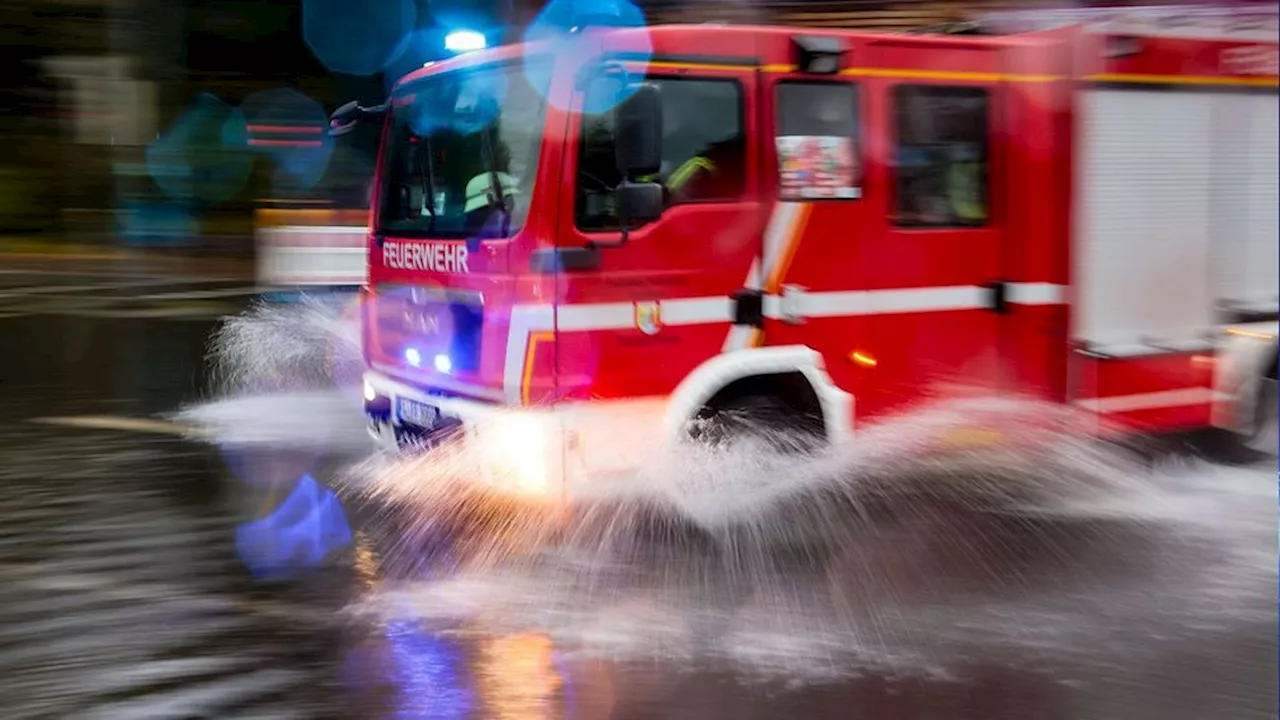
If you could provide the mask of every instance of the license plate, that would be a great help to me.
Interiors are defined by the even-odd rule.
[[[430,429],[435,426],[439,418],[439,409],[432,405],[408,399],[401,398],[398,402],[398,417],[402,422],[420,427],[424,429]]]

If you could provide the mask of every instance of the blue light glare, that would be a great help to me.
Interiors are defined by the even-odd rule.
[[[383,70],[405,50],[409,36],[418,20],[414,0],[381,0],[363,3],[346,0],[302,0],[302,21],[304,38],[316,57],[333,72],[358,76],[371,76]]]
[[[177,203],[136,201],[124,203],[117,213],[119,235],[124,244],[140,246],[189,245],[198,234],[198,225],[187,207]]]
[[[146,149],[146,163],[149,173],[163,192],[171,199],[190,204],[214,204],[227,200],[243,188],[251,172],[253,156],[249,149],[246,121],[242,112],[212,95],[200,94],[194,98],[181,115],[164,134]]]
[[[470,30],[455,30],[446,35],[444,43],[445,49],[457,53],[471,52],[483,49],[488,45],[485,36],[478,32]]]
[[[240,525],[236,530],[236,550],[242,562],[256,576],[265,578],[286,576],[298,570],[318,566],[332,553],[348,546],[352,540],[351,530],[337,496],[307,474],[300,478],[291,494],[270,514],[258,520]]]
[[[414,104],[401,109],[415,133],[425,137],[443,131],[469,135],[493,123],[498,117],[507,101],[509,89],[507,73],[489,68],[467,68],[450,73],[447,78],[427,85],[416,91]]]
[[[427,62],[441,60],[449,55],[444,49],[443,31],[435,28],[413,30],[406,38],[404,50],[384,68],[384,77],[385,89],[389,92],[402,77],[424,66]]]
[[[239,105],[250,130],[250,143],[254,150],[269,159],[275,167],[273,182],[274,190],[285,193],[313,188],[324,176],[333,151],[333,140],[326,133],[318,131],[327,126],[327,115],[320,104],[293,88],[276,88],[252,93]]]
[[[525,43],[543,43],[550,46],[552,54],[569,62],[571,66],[581,67],[597,59],[598,42],[593,42],[584,29],[602,26],[640,28],[647,27],[643,11],[630,0],[551,0],[528,27],[524,34]],[[556,101],[550,94],[552,68],[550,64],[525,61],[524,71],[529,83],[551,101]],[[646,66],[652,56],[652,43],[645,33],[627,52],[632,60]],[[599,99],[584,110],[592,113],[607,111],[630,94],[624,92],[615,97]]]

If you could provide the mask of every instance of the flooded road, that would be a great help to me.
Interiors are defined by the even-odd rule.
[[[547,512],[536,507],[484,511],[523,530],[500,549],[439,536],[446,507],[421,489],[435,471],[407,464],[362,464],[361,418],[343,388],[268,386],[238,402],[199,406],[226,442],[212,445],[183,439],[165,413],[211,397],[205,358],[216,316],[248,301],[230,282],[158,284],[31,293],[50,278],[27,281],[0,279],[0,338],[0,569],[0,707],[5,718],[793,718],[1229,720],[1276,716],[1276,468],[1273,460],[1233,466],[1169,460],[1152,467],[1106,465],[1132,475],[1082,493],[1064,493],[1062,478],[1094,474],[1106,458],[1049,450],[1034,458],[1044,482],[1018,508],[939,488],[982,488],[1000,478],[993,464],[909,465],[868,452],[809,467],[706,461],[683,464],[680,483],[655,477],[640,490],[599,491],[577,504],[576,533],[545,534]],[[271,364],[248,362],[223,370],[262,376]],[[894,493],[857,494],[897,474]],[[104,289],[125,298],[109,304],[91,299]],[[320,372],[343,367],[329,357]]]

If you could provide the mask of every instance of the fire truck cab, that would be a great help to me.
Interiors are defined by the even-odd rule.
[[[429,65],[401,79],[385,108],[384,136],[369,226],[369,272],[363,309],[366,407],[373,436],[391,447],[453,429],[487,437],[520,475],[590,471],[644,461],[658,444],[684,438],[697,419],[750,411],[838,442],[864,423],[954,394],[1017,396],[1076,405],[1110,425],[1151,433],[1221,425],[1252,433],[1255,401],[1275,379],[1277,288],[1277,48],[1274,22],[1258,36],[1211,27],[1194,36],[1133,29],[1104,24],[1065,22],[1019,34],[976,37],[871,34],[775,27],[671,26],[583,31],[559,40],[494,48]]]

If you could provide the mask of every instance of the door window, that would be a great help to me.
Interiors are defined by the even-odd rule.
[[[790,82],[779,83],[776,92],[777,124],[776,144],[779,175],[779,194],[783,200],[853,199],[861,196],[859,159],[857,152],[857,96],[855,87],[847,83]]]
[[[738,81],[708,78],[678,78],[652,77],[645,80],[658,86],[663,103],[663,146],[661,170],[656,176],[642,179],[662,183],[667,193],[669,206],[685,203],[733,201],[744,193],[746,149],[742,118],[742,90]],[[575,199],[575,218],[578,229],[590,232],[615,230],[619,228],[613,190],[622,179],[616,165],[612,110],[582,114]],[[601,82],[588,88],[584,107],[605,107],[610,104],[589,96],[594,92],[616,92],[616,86]]]
[[[898,85],[893,91],[897,136],[894,159],[896,175],[893,219],[895,225],[911,227],[981,227],[987,223],[989,215],[988,172],[989,95],[987,90],[973,87]]]

